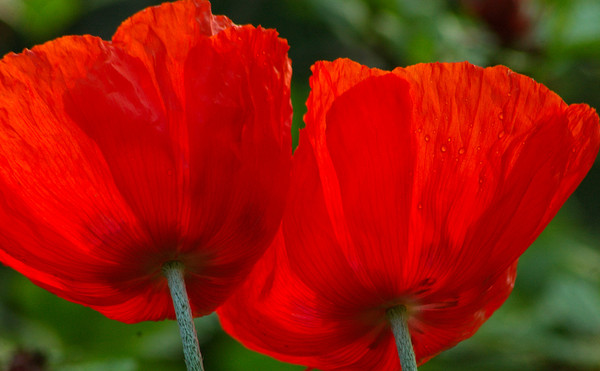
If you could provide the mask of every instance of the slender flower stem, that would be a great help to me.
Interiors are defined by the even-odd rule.
[[[188,371],[204,371],[201,353],[197,337],[185,284],[183,272],[183,264],[176,261],[172,261],[165,264],[162,268],[163,273],[167,279],[181,335],[186,366]]]
[[[407,322],[408,318],[406,307],[402,305],[389,309],[386,314],[391,326],[393,332],[402,369],[402,371],[417,371],[417,366]]]

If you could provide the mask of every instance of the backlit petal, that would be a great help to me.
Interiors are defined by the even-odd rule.
[[[88,37],[66,37],[33,49],[25,54],[8,56],[0,64],[0,94],[3,105],[0,114],[2,125],[0,152],[2,195],[0,214],[2,229],[2,247],[8,259],[21,262],[21,271],[33,280],[66,292],[73,283],[96,286],[95,293],[78,293],[76,289],[65,295],[76,302],[87,296],[89,302],[122,300],[122,294],[110,286],[108,275],[100,271],[114,269],[131,251],[132,246],[148,245],[148,236],[111,180],[110,170],[95,144],[77,125],[64,109],[70,98],[68,91],[86,72],[83,67],[103,54],[108,46],[99,39]],[[105,244],[113,245],[113,249],[105,249]]]

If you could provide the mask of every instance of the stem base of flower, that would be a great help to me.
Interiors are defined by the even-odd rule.
[[[164,263],[162,271],[167,280],[171,295],[183,345],[183,349],[186,366],[188,371],[204,371],[203,363],[192,314],[186,289],[183,272],[184,268],[182,263],[175,261]]]
[[[386,313],[386,317],[390,323],[392,331],[393,332],[402,369],[402,371],[417,371],[417,365],[408,326],[408,316],[406,307],[402,305],[388,309]]]

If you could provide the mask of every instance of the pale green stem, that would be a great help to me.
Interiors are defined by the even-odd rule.
[[[402,371],[417,371],[417,366],[410,335],[407,320],[408,322],[408,316],[406,307],[402,305],[389,309],[386,314],[391,326],[393,332],[402,369]]]
[[[183,264],[177,261],[173,261],[165,264],[162,268],[163,273],[167,279],[179,327],[183,345],[183,349],[186,366],[188,371],[204,371],[200,349],[197,337],[184,279]]]

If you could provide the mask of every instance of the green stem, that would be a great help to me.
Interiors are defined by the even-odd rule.
[[[197,337],[185,284],[183,272],[184,268],[182,263],[175,261],[165,263],[162,269],[163,273],[167,279],[181,335],[186,366],[188,371],[204,371],[200,349]]]
[[[408,318],[406,307],[402,305],[389,309],[386,314],[391,326],[393,332],[402,369],[402,371],[417,371],[417,366],[407,322]]]

